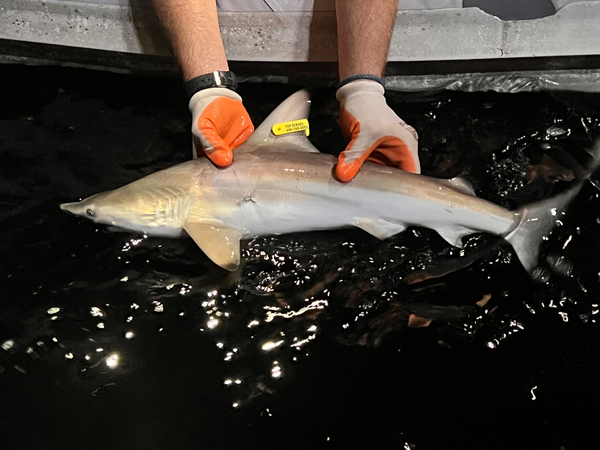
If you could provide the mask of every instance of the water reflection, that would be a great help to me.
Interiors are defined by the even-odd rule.
[[[108,356],[107,356],[105,361],[107,366],[112,369],[116,368],[119,364],[119,355],[115,353]]]

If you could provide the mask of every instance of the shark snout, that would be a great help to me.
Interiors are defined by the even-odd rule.
[[[79,203],[80,202],[72,202],[68,203],[64,203],[59,205],[60,209],[67,212],[72,214],[77,215],[77,211]]]

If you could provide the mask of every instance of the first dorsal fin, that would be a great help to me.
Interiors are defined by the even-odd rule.
[[[303,131],[275,136],[272,132],[273,125],[285,122],[307,119],[309,114],[311,101],[308,91],[303,89],[293,94],[284,101],[265,119],[248,140],[245,145],[250,151],[260,145],[281,143],[288,144],[285,146],[294,146],[298,151],[313,152],[319,152],[310,142]],[[243,151],[243,148],[237,151]]]

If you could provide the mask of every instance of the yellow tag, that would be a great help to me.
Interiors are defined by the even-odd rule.
[[[288,122],[280,123],[273,125],[272,130],[273,134],[278,136],[295,132],[304,131],[307,137],[309,134],[309,124],[307,119],[303,119],[299,120],[293,121]]]

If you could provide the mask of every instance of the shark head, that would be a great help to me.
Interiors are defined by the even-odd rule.
[[[133,199],[125,201],[122,195],[118,195],[118,191],[107,191],[89,197],[78,202],[66,203],[60,205],[60,209],[80,217],[84,217],[96,223],[122,228],[134,230],[139,230],[144,221],[145,214],[140,214],[140,204]]]
[[[180,234],[181,230],[179,224],[173,224],[174,220],[168,220],[170,215],[166,212],[171,204],[167,201],[161,201],[149,193],[142,190],[137,190],[126,186],[122,188],[97,194],[78,202],[66,203],[60,205],[61,210],[65,211],[77,216],[84,217],[97,223],[123,229],[168,236]]]

